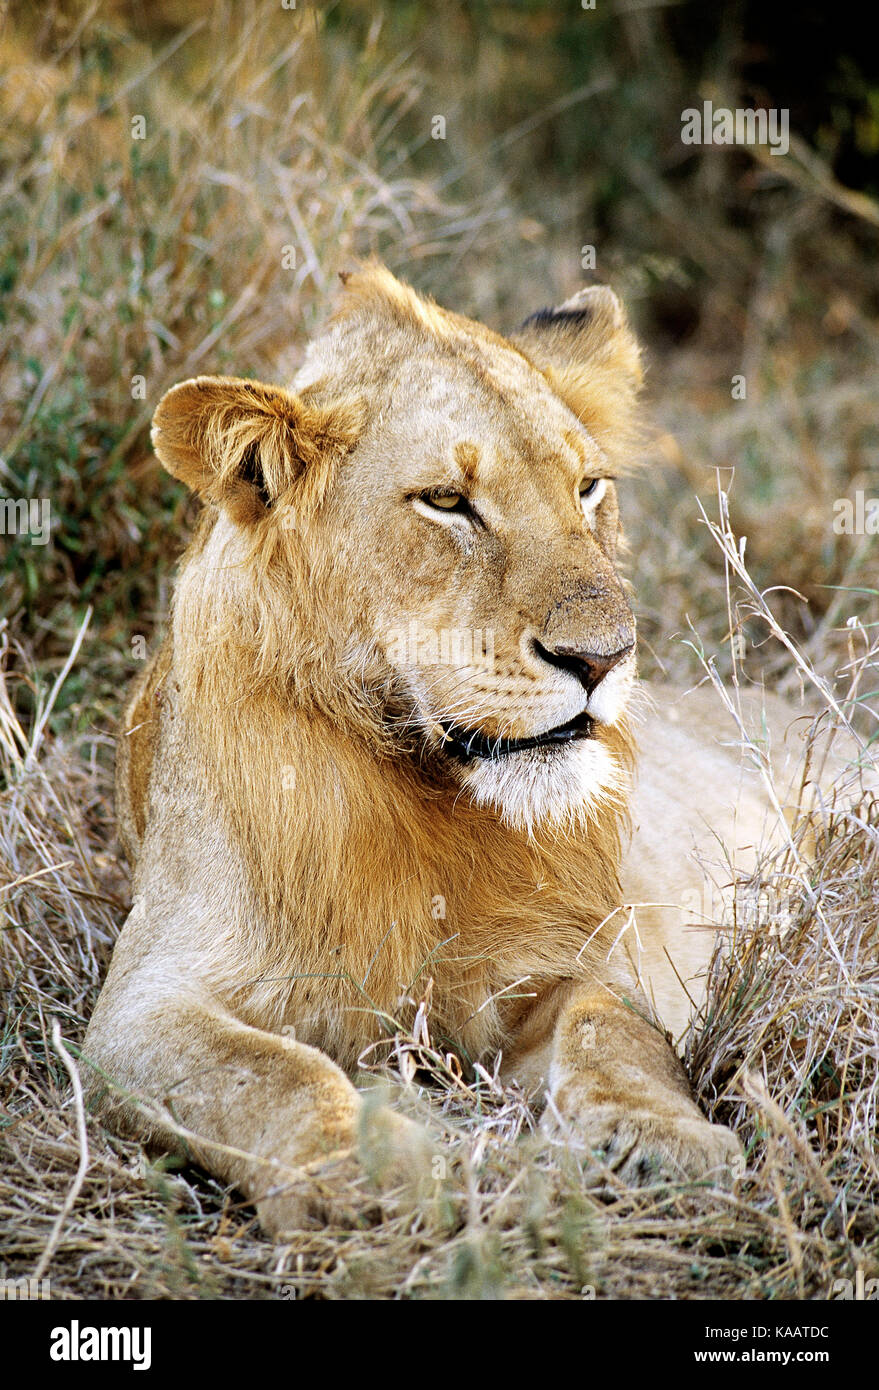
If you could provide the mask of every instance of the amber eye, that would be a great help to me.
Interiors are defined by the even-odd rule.
[[[450,488],[440,487],[409,496],[410,504],[425,518],[436,521],[442,516],[460,532],[461,521],[479,529],[483,524],[479,514],[463,493]]]
[[[578,491],[580,504],[584,514],[591,525],[593,515],[604,496],[607,485],[607,479],[603,477],[586,479],[580,484]]]

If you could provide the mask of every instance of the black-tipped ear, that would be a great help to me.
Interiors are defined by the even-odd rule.
[[[509,340],[543,373],[555,390],[607,452],[624,451],[632,435],[636,401],[642,378],[639,346],[629,326],[623,307],[615,293],[604,285],[585,288],[556,308],[539,310]]]
[[[165,468],[195,491],[224,508],[241,524],[258,520],[275,501],[296,484],[314,501],[324,494],[334,462],[354,445],[361,426],[360,401],[318,401],[307,391],[297,395],[278,387],[231,377],[199,377],[179,384],[164,395],[153,417],[152,436],[153,448]]]

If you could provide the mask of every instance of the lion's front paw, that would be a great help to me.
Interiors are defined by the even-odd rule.
[[[429,1136],[422,1126],[385,1105],[374,1106],[367,1102],[362,1105],[358,1118],[357,1137],[357,1155],[368,1182],[374,1189],[384,1192],[401,1187],[411,1190],[423,1185],[429,1178],[433,1148]]]
[[[591,1103],[586,1095],[577,1095],[577,1087],[563,1088],[549,1098],[542,1124],[543,1131],[566,1145],[601,1157],[625,1183],[640,1185],[661,1174],[692,1179],[711,1177],[716,1181],[727,1184],[742,1164],[742,1146],[731,1130],[703,1119],[694,1106],[683,1108],[659,1104],[655,1109],[617,1102]]]
[[[256,1204],[261,1225],[274,1238],[316,1224],[352,1225],[369,1215],[375,1216],[377,1198],[388,1199],[389,1195],[412,1201],[429,1183],[432,1148],[426,1132],[416,1123],[386,1107],[360,1103],[344,1133],[336,1133],[329,1153],[326,1136],[315,1135],[313,1145],[300,1146],[295,1158],[302,1174],[289,1182],[282,1178],[268,1189]]]

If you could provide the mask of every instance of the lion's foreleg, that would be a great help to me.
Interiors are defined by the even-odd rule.
[[[273,1233],[298,1226],[306,1213],[321,1206],[319,1186],[313,1182],[315,1171],[331,1160],[345,1174],[367,1155],[378,1180],[395,1184],[410,1171],[419,1133],[407,1120],[385,1109],[367,1110],[359,1093],[339,1067],[317,1048],[246,1025],[205,999],[146,1004],[133,987],[123,997],[100,999],[82,1051],[92,1104],[113,1124],[188,1156],[257,1202],[261,1223]]]
[[[505,1075],[542,1076],[545,1099],[544,1129],[573,1146],[600,1155],[627,1180],[642,1181],[657,1167],[692,1176],[729,1166],[741,1151],[737,1140],[727,1128],[709,1124],[695,1104],[683,1066],[663,1034],[645,1016],[642,1000],[625,998],[622,991],[606,986],[569,982],[547,993],[523,1027],[520,1044],[505,1068]]]

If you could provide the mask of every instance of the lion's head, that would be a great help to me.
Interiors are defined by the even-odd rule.
[[[639,374],[638,351],[616,297],[603,287],[584,290],[557,309],[539,312],[508,340],[421,297],[376,264],[347,277],[338,313],[312,345],[292,390],[232,378],[197,378],[168,391],[156,413],[152,440],[163,465],[211,503],[207,531],[195,548],[203,563],[185,568],[177,598],[192,607],[207,647],[225,645],[234,700],[259,682],[271,682],[283,698],[360,732],[388,754],[413,758],[433,782],[451,779],[478,804],[494,808],[507,823],[527,828],[564,823],[615,795],[626,754],[624,716],[635,673],[635,624],[615,564],[618,522],[614,477],[625,464]]]

